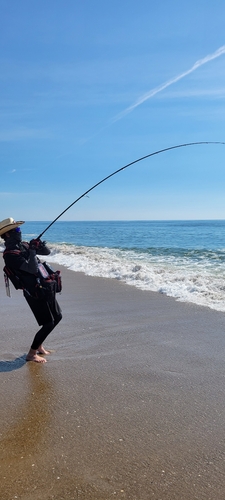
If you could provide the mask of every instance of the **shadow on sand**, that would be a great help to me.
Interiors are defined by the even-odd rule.
[[[13,360],[10,360],[0,361],[0,372],[8,372],[19,369],[20,368],[26,364],[26,355],[24,355],[22,356],[17,358]]]

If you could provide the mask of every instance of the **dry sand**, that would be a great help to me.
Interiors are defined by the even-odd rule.
[[[25,361],[25,355],[38,328],[21,292],[12,289],[12,299],[6,297],[2,278],[0,286],[1,318],[0,354],[1,442],[1,475],[0,496],[2,500],[20,499],[25,500],[109,500],[113,498],[147,500],[225,500],[225,315],[212,310],[178,302],[159,294],[142,291],[115,281],[89,277],[62,269],[63,292],[58,298],[63,311],[63,320],[46,341],[46,347],[55,350],[44,365]]]

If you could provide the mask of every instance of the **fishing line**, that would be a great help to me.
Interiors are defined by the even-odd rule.
[[[41,239],[43,235],[60,217],[74,205],[91,191],[104,182],[113,176],[131,166],[141,161],[153,156],[167,151],[184,147],[197,145],[214,144],[220,144],[225,145],[225,142],[213,141],[203,141],[199,142],[194,142],[177,145],[162,149],[149,154],[144,156],[129,163],[120,168],[104,178],[98,182],[86,191],[74,201],[54,219],[45,229],[38,237],[37,239]]]

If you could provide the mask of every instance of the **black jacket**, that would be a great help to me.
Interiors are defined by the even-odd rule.
[[[5,265],[13,271],[17,271],[19,276],[23,283],[24,288],[32,295],[34,295],[35,289],[37,283],[38,263],[40,262],[36,254],[41,255],[49,255],[50,251],[48,247],[43,243],[41,242],[40,246],[36,249],[29,248],[29,243],[23,242],[19,243],[10,241],[8,243],[6,240],[6,248],[3,254]]]

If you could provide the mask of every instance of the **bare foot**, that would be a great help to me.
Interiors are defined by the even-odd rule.
[[[28,353],[26,357],[26,361],[33,361],[39,363],[45,363],[46,361],[46,359],[42,357],[37,355],[38,354],[30,354]]]
[[[40,346],[39,347],[37,351],[38,354],[47,355],[51,354],[51,352],[46,350],[42,345]]]

